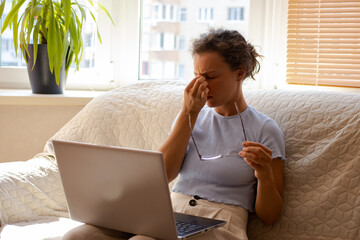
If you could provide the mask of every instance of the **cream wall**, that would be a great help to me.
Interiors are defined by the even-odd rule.
[[[78,112],[82,109],[83,106],[24,106],[4,105],[0,105],[0,131],[1,135],[0,142],[0,162],[15,161],[23,161],[31,158],[36,154],[42,151],[46,141],[53,135],[68,121]]]
[[[17,161],[24,161],[29,159],[38,153],[42,152],[46,141],[52,136],[66,123],[74,116],[95,96],[100,93],[84,94],[85,93],[68,92],[63,95],[32,95],[29,90],[25,91],[7,90],[0,90],[0,162]]]

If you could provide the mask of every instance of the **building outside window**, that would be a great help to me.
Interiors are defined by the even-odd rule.
[[[231,21],[243,21],[244,19],[244,8],[242,7],[232,7],[228,8],[228,20]]]
[[[155,3],[153,6],[154,11],[153,12],[153,19],[157,20],[158,21],[176,21],[177,13],[177,9],[175,5],[173,4]],[[145,5],[143,6],[147,6],[151,5],[147,2],[143,4]],[[147,15],[149,11],[146,10],[145,7],[143,11],[147,11],[147,13],[146,13]],[[143,17],[143,19],[146,19],[146,17]]]
[[[184,0],[172,1],[168,5],[165,0],[161,4],[155,0],[143,0],[143,4],[149,6],[154,10],[150,19],[143,18],[143,27],[141,33],[142,36],[152,36],[151,41],[152,41],[150,50],[146,47],[150,44],[146,42],[148,37],[142,38],[142,44],[140,47],[140,63],[148,62],[148,75],[143,74],[144,70],[143,64],[139,64],[141,69],[140,80],[152,79],[159,80],[190,80],[194,77],[193,70],[193,63],[190,49],[190,41],[201,33],[207,31],[209,27],[222,27],[230,29],[236,29],[246,37],[248,33],[248,20],[243,13],[249,10],[249,4],[250,0],[223,0],[220,6],[217,0],[195,0],[197,1]],[[168,16],[168,20],[172,16],[171,11],[176,12],[177,8],[178,21],[159,21],[155,16],[161,11],[162,16]],[[241,18],[243,21],[229,21],[229,9],[236,9],[231,11],[232,17],[235,13],[235,19]]]

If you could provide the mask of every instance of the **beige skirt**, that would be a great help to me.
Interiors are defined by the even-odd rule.
[[[172,202],[174,211],[182,213],[205,217],[222,220],[226,221],[227,223],[221,227],[212,230],[191,239],[198,240],[248,240],[246,232],[248,217],[248,211],[243,208],[238,206],[212,202],[202,199],[196,200],[196,206],[190,206],[189,201],[194,198],[180,193],[176,193],[172,192],[171,197]]]

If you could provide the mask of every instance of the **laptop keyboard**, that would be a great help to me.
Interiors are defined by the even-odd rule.
[[[179,234],[186,234],[197,230],[203,228],[202,226],[198,225],[191,224],[186,222],[177,221],[176,223],[176,227]]]

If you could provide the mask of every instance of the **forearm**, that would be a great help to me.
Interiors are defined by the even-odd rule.
[[[278,218],[282,210],[283,202],[281,194],[278,190],[276,186],[274,178],[270,177],[266,180],[258,180],[257,194],[255,206],[256,213],[259,218],[266,224],[271,224],[275,222]]]
[[[175,124],[173,129],[170,134],[166,140],[161,146],[159,150],[163,155],[164,160],[168,179],[168,183],[175,179],[179,172],[182,165],[183,160],[185,156],[187,148],[189,142],[190,134],[189,122],[187,113],[182,111],[179,116]],[[194,126],[197,116],[192,116],[192,127]]]

